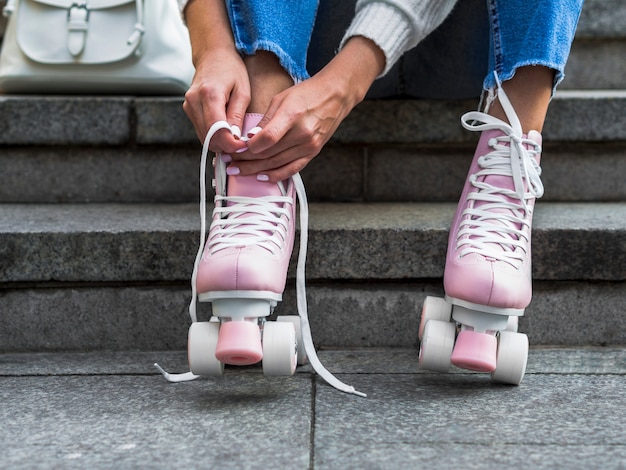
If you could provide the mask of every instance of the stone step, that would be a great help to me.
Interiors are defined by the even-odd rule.
[[[20,203],[63,202],[191,202],[198,198],[198,167],[200,148],[194,133],[182,110],[180,98],[80,97],[0,97],[0,115],[10,117],[0,121],[0,202]],[[463,185],[477,136],[461,128],[459,117],[477,104],[471,101],[408,101],[368,101],[361,104],[342,125],[335,136],[303,174],[312,201],[456,201]],[[555,98],[544,134],[544,181],[547,201],[624,201],[626,192],[622,176],[626,170],[626,91],[594,92],[560,92]]]
[[[77,285],[56,283],[8,287],[0,289],[2,320],[0,331],[0,352],[120,350],[185,350],[190,321],[188,311],[191,296],[189,284],[156,282],[147,284],[131,284],[102,285],[86,283]],[[441,280],[407,280],[400,282],[371,281],[358,283],[333,281],[309,282],[307,288],[308,310],[315,344],[322,348],[416,347],[422,303],[427,295],[443,296]],[[561,346],[626,345],[626,328],[623,318],[626,307],[626,286],[624,282],[556,281],[535,281],[533,299],[520,321],[520,330],[528,334],[532,346]],[[290,281],[275,312],[280,315],[297,315],[295,287]],[[211,306],[201,303],[198,307],[200,320],[208,320]]]
[[[0,351],[119,350],[185,349],[190,295],[189,281],[198,238],[197,205],[116,204],[52,205],[4,205],[0,206],[0,290],[3,324],[0,330]],[[448,226],[455,204],[312,204],[307,262],[307,297],[316,344],[321,347],[363,347],[412,346],[416,345],[421,305],[426,295],[442,295],[442,277]],[[625,344],[626,330],[622,318],[626,303],[626,203],[570,204],[544,203],[537,206],[534,234],[534,299],[521,321],[521,329],[529,334],[532,345],[574,345]],[[276,313],[291,314],[297,312],[292,264],[285,296]],[[209,318],[210,306],[200,304],[200,318]]]
[[[576,33],[576,39],[619,39],[626,40],[626,4],[621,0],[585,0]]]
[[[192,127],[182,109],[182,98],[172,97],[6,96],[0,96],[0,142],[1,146],[95,146],[198,145],[198,140]],[[366,100],[355,108],[338,129],[330,143],[341,144],[454,144],[475,142],[475,134],[467,131],[460,126],[460,117],[466,112],[477,108],[476,100],[392,100]],[[626,90],[571,90],[557,92],[549,110],[543,134],[545,141],[570,142],[617,142],[626,140]]]
[[[626,62],[623,58],[626,47],[626,3],[621,0],[586,0],[583,9],[566,69],[566,77],[562,84],[562,89],[626,89]]]
[[[0,282],[9,285],[16,283],[68,282],[72,283],[183,282],[189,279],[199,237],[199,220],[197,204],[155,204],[13,205],[0,205]],[[442,276],[449,225],[455,206],[451,203],[315,203],[310,205],[309,241],[307,273],[308,280],[389,281],[438,278]],[[540,280],[626,281],[626,202],[616,203],[539,203],[536,209],[533,232],[534,278]]]
[[[153,148],[149,146],[131,148],[98,147],[20,147],[4,148],[0,154],[0,203],[124,203],[187,203],[197,201],[199,196],[199,149],[194,146]],[[382,145],[358,146],[329,144],[302,173],[309,199],[313,201],[408,202],[449,202],[458,200],[474,151],[474,145]],[[623,176],[626,172],[626,142],[587,144],[563,144],[546,142],[543,153],[542,178],[545,190],[542,201],[563,202],[626,201],[626,188]],[[212,178],[209,168],[207,178]]]

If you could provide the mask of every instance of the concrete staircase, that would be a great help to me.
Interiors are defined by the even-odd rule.
[[[182,98],[0,96],[0,352],[185,349],[188,324],[189,280],[199,234],[198,199],[199,143],[181,108]],[[477,107],[475,101],[366,101],[353,112],[318,158],[302,173],[311,203],[307,277],[309,309],[315,342],[321,347],[415,347],[422,300],[427,295],[441,295],[446,242],[450,220],[478,137],[460,128],[460,114]],[[543,181],[547,192],[537,206],[533,236],[534,299],[520,325],[534,346],[551,345],[585,346],[626,343],[626,128],[626,4],[617,0],[587,0],[565,83],[553,101],[544,133]],[[280,313],[296,312],[293,268]],[[209,307],[202,305],[202,316],[210,315]]]

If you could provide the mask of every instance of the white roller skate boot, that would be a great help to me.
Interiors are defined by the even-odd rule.
[[[449,238],[444,277],[445,300],[428,296],[424,304],[420,326],[420,364],[425,369],[447,371],[451,364],[464,369],[490,373],[495,381],[518,385],[524,377],[528,352],[528,340],[526,335],[517,332],[517,321],[531,301],[531,225],[535,199],[542,196],[543,188],[540,178],[541,135],[534,130],[523,136],[519,121],[512,106],[502,89],[498,88],[497,92],[510,124],[480,112],[470,112],[461,117],[465,129],[482,132],[453,221]]]
[[[227,176],[223,155],[218,154],[214,160],[215,176],[213,183],[216,194],[211,226],[205,245],[205,168],[209,141],[219,129],[232,129],[226,122],[218,122],[210,129],[204,145],[201,166],[201,238],[192,276],[192,301],[190,305],[191,325],[188,338],[188,354],[190,373],[174,375],[162,371],[168,380],[177,381],[188,380],[202,376],[222,375],[225,364],[240,366],[262,363],[264,374],[269,376],[292,375],[297,365],[309,360],[316,371],[333,386],[348,393],[363,394],[337,380],[319,363],[313,344],[306,309],[304,270],[308,225],[308,212],[303,182],[298,174],[278,184],[259,180],[254,176]],[[296,194],[300,203],[301,228],[297,280],[299,315],[280,317],[275,322],[267,320],[282,297],[286,282],[288,267],[294,243],[296,216]],[[247,114],[244,120],[242,141],[254,134],[263,115]],[[201,302],[211,302],[213,316],[209,322],[197,321],[196,298]]]

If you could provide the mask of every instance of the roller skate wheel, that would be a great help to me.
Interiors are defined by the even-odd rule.
[[[519,385],[524,378],[527,362],[529,346],[528,338],[525,334],[508,331],[501,331],[498,340],[497,361],[497,365],[491,376],[493,381],[514,385]]]
[[[260,330],[257,322],[245,321],[227,321],[221,325],[219,337],[215,353],[217,359],[226,364],[242,366],[256,364],[262,359],[263,353]]]
[[[218,376],[223,374],[224,368],[224,364],[217,359],[215,355],[215,350],[217,345],[220,327],[220,323],[210,322],[194,322],[190,327],[188,337],[188,359],[190,370],[193,374],[208,376]]]
[[[451,322],[452,306],[445,299],[431,296],[427,296],[424,301],[421,316],[419,330],[419,339],[422,339],[424,327],[428,321],[433,320],[447,322]]]
[[[266,322],[263,331],[263,371],[266,376],[286,376],[293,375],[296,369],[297,364],[296,341],[296,333],[293,323],[289,322]]]
[[[452,364],[463,369],[479,372],[493,372],[496,368],[497,340],[495,335],[467,330],[460,332],[457,338],[453,353],[451,359]]]
[[[450,365],[450,359],[454,346],[456,331],[455,324],[450,322],[435,320],[429,320],[425,325],[420,346],[419,361],[420,367],[423,369],[440,372],[448,372]]]
[[[288,322],[293,324],[296,333],[297,355],[297,365],[304,365],[307,363],[307,359],[306,352],[304,346],[302,334],[301,320],[299,316],[295,315],[290,315],[288,316],[278,316],[276,320],[278,322]]]

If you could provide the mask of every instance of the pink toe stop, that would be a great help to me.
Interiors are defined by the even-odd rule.
[[[451,358],[451,363],[459,368],[481,372],[491,372],[496,369],[497,339],[493,335],[466,330],[459,332]]]
[[[241,366],[255,364],[262,360],[263,355],[260,330],[257,324],[249,321],[229,321],[221,324],[215,355],[218,360],[226,364]]]

